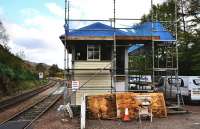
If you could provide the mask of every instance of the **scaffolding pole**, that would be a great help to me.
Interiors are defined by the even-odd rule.
[[[113,0],[113,20],[112,18],[113,24],[113,30],[114,28],[113,37],[113,48],[112,57],[113,55],[112,65],[113,69],[112,67],[113,71],[112,74],[113,80],[112,78],[113,82],[113,86],[112,84],[113,87],[112,90],[113,88],[115,93],[116,89],[116,48],[117,50],[116,45],[116,0]]]
[[[168,46],[168,44],[163,45],[166,46],[165,49],[161,48],[163,50],[166,52],[165,59],[166,66],[164,67],[159,65],[161,65],[159,62],[159,54],[155,59],[155,47],[158,47],[157,45],[155,46],[155,43],[157,43],[157,41],[161,41],[162,40],[153,40],[152,38],[152,68],[153,84],[155,84],[155,79],[156,73],[157,71],[157,74],[161,72],[161,73],[165,72],[165,75],[166,77],[171,76],[171,77],[174,76],[175,78],[175,84],[174,84],[177,88],[177,102],[175,108],[181,108],[181,101],[184,107],[184,103],[182,98],[180,86],[178,81],[178,67],[179,69],[178,62],[178,52],[177,37],[178,39],[177,33],[178,29],[177,28],[177,0],[173,0],[174,4],[175,4],[174,9],[175,9],[174,13],[174,17],[173,21],[160,21],[164,23],[169,23],[175,25],[175,39],[170,41],[162,41],[165,42],[165,43],[170,42],[171,44],[171,46]],[[152,35],[153,37],[153,32],[155,32],[154,27],[154,22],[156,22],[157,22],[156,20],[154,21],[154,17],[153,2],[155,0],[151,0],[151,8],[152,8],[151,12],[152,30]],[[157,61],[158,66],[155,67],[155,66],[156,59]],[[168,56],[173,56],[171,57],[169,58],[172,60],[168,61]],[[177,61],[175,62],[174,63],[174,58]],[[167,54],[171,54],[172,55],[167,55]],[[175,65],[173,64],[176,63]],[[163,47],[162,45],[161,47]],[[169,64],[170,63],[172,64]]]
[[[67,88],[69,84],[68,81],[69,83],[69,52],[66,47],[67,45],[67,39],[69,31],[69,1],[67,0],[65,0],[65,16],[64,18],[65,22],[64,26],[65,34],[64,49],[64,88],[63,97],[64,99],[63,104],[66,105],[68,100],[67,99]]]
[[[155,82],[155,71],[154,73],[155,67],[155,54],[154,56],[155,49],[155,45],[153,39],[153,30],[154,24],[153,23],[154,21],[153,18],[154,20],[153,15],[153,0],[151,0],[151,10],[152,8],[151,12],[152,10],[151,14],[151,18],[152,28],[151,27],[152,31],[151,33],[152,39],[152,81],[154,86]]]
[[[117,80],[116,76],[117,66],[116,68],[117,54],[117,47],[118,47],[116,39],[116,29],[134,29],[129,27],[125,28],[117,28],[116,25],[116,21],[120,21],[125,20],[125,21],[138,20],[142,20],[140,19],[120,18],[116,17],[116,10],[117,12],[116,5],[116,0],[113,0],[113,18],[108,19],[110,20],[100,19],[69,19],[70,12],[69,11],[69,0],[65,0],[65,24],[64,26],[65,30],[64,47],[65,45],[64,52],[64,81],[65,79],[64,86],[65,87],[64,94],[64,104],[66,104],[67,96],[67,92],[66,90],[69,79],[69,52],[67,46],[67,42],[69,31],[73,30],[77,30],[75,29],[70,29],[69,24],[69,22],[74,22],[72,21],[78,22],[83,21],[89,21],[93,22],[94,21],[111,22],[112,29],[96,29],[96,31],[101,31],[103,30],[108,31],[113,30],[113,37],[112,56],[111,62],[112,66],[112,70],[111,74],[112,80],[111,78],[112,84],[112,88],[115,92],[116,84],[116,80]],[[158,22],[156,20],[154,21],[153,0],[151,0],[151,15],[152,29],[151,36],[152,44],[151,48],[152,50],[152,81],[154,85],[155,83],[155,73],[158,72],[160,73],[168,71],[174,71],[174,73],[177,79],[175,80],[177,81],[176,84],[178,83],[178,55],[177,36],[177,4],[176,6],[177,0],[173,0],[175,1],[175,16],[174,21],[161,21],[159,22],[175,24],[175,35],[176,39],[172,41],[173,40],[168,41],[162,41],[164,42],[171,42],[175,43],[176,51],[176,68],[167,68],[159,67],[159,64],[156,68],[156,64],[155,60],[160,58],[157,57],[156,59],[155,55],[155,51],[157,46],[158,45],[154,43],[156,43],[163,40],[154,40],[153,37],[154,36],[153,32],[155,32],[154,27],[154,23]],[[180,99],[177,100],[178,105],[180,105]],[[176,90],[180,91],[180,87]],[[84,30],[88,30],[86,29],[81,29]],[[95,74],[94,74],[95,76],[97,75]],[[90,80],[91,79],[87,80],[90,81]]]

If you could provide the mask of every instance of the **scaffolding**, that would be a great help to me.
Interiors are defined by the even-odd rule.
[[[180,88],[177,84],[178,84],[178,56],[177,35],[177,6],[176,2],[178,1],[174,0],[175,6],[175,11],[174,13],[175,17],[173,21],[159,21],[162,23],[167,23],[171,25],[174,25],[175,30],[174,37],[175,35],[175,39],[173,41],[159,40],[155,40],[153,37],[153,32],[157,32],[154,29],[154,25],[157,21],[154,17],[154,12],[151,13],[152,32],[152,36],[151,42],[152,40],[152,47],[151,45],[152,51],[152,81],[155,86],[157,80],[159,76],[171,76],[171,77],[175,76],[176,80],[177,92],[178,92],[177,99],[177,107],[181,107],[181,99]],[[67,51],[67,39],[69,32],[75,30],[70,28],[70,23],[73,22],[109,22],[111,26],[113,29],[113,39],[112,58],[111,69],[106,69],[111,72],[111,88],[111,92],[115,92],[117,74],[116,73],[117,69],[116,64],[117,47],[116,34],[116,29],[121,29],[121,30],[125,29],[127,30],[134,29],[131,27],[116,27],[116,22],[119,21],[137,21],[142,19],[138,19],[120,18],[116,17],[116,1],[118,0],[112,0],[113,2],[113,17],[107,20],[103,19],[70,19],[70,2],[69,0],[65,0],[65,26],[64,24],[65,32],[65,38],[64,47],[65,45],[64,54],[64,79],[68,82],[70,81],[70,70],[72,71],[75,69],[70,69],[69,66],[69,52],[65,52]],[[104,68],[96,71],[91,78],[84,83],[84,85],[80,86],[80,88],[84,86],[85,84],[91,80],[98,74],[105,70],[107,70]],[[151,8],[153,12],[153,9],[154,1],[152,0],[151,1]],[[64,92],[64,104],[67,97],[66,92]],[[128,77],[127,73],[128,74],[130,69],[128,68],[126,70],[125,68],[125,73]],[[67,84],[65,80],[65,86],[69,87],[69,83],[68,83]],[[105,29],[107,30],[102,30],[105,31],[110,31],[110,29]],[[165,63],[164,64],[163,59],[165,59]],[[103,31],[101,30],[95,30],[98,31]]]
[[[160,22],[165,24],[167,23],[175,28],[174,31],[174,40],[166,41],[168,40],[163,40],[164,44],[159,44],[160,41],[152,40],[152,49],[153,67],[153,84],[159,77],[164,76],[166,78],[170,77],[171,79],[174,78],[175,78],[175,82],[174,86],[178,87],[177,88],[177,103],[170,108],[177,108],[179,109],[183,107],[184,106],[184,102],[181,93],[180,86],[178,83],[178,60],[178,56],[177,31],[177,26],[178,22],[177,17],[177,0],[174,0],[175,7],[174,10],[174,20],[172,21],[160,21]],[[152,9],[152,17],[151,15],[152,23],[152,32],[157,30],[154,30],[154,23],[158,22],[157,21],[154,17],[155,14],[154,13]],[[168,99],[171,99],[171,95],[172,91],[170,91],[170,95]],[[151,0],[152,6],[153,9],[153,0]]]

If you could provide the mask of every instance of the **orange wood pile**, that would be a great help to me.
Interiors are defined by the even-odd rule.
[[[148,96],[151,98],[151,106],[152,112],[154,117],[166,117],[167,115],[166,107],[164,97],[162,93],[117,93],[116,96],[116,102],[118,114],[117,113],[117,118],[123,118],[125,113],[124,114],[125,108],[128,108],[129,110],[129,114],[130,118],[137,118],[138,116],[138,111],[140,107],[141,103],[142,102],[138,99],[141,97]]]
[[[125,92],[127,93],[123,93],[109,94],[103,95],[87,96],[87,115],[89,119],[110,119],[123,118],[125,113],[125,108],[128,108],[129,112],[129,116],[132,120],[133,119],[138,117],[138,109],[140,108],[141,102],[138,98],[145,96],[150,96],[151,100],[151,107],[153,114],[154,117],[167,117],[166,107],[164,97],[162,93],[135,93]]]
[[[88,96],[86,101],[87,113],[87,117],[90,119],[115,119],[116,117],[116,103],[115,94],[108,94],[104,95],[100,95],[92,96]]]

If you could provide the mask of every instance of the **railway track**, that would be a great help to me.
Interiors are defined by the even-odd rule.
[[[31,127],[32,123],[36,120],[41,116],[49,109],[61,98],[62,94],[57,94],[57,91],[60,90],[60,86],[53,91],[47,96],[41,100],[32,105],[28,107],[22,111],[14,115],[7,120],[1,123],[0,125],[0,129],[31,129]]]
[[[56,83],[56,81],[54,81],[50,82],[51,83],[45,85],[41,87],[28,92],[26,92],[24,93],[10,98],[2,101],[0,101],[0,111],[9,107],[15,104],[19,103],[28,99],[42,92],[55,85]]]

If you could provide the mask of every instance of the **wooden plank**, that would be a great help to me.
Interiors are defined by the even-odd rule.
[[[66,40],[71,41],[103,41],[101,40],[106,41],[110,41],[114,40],[113,37],[114,36],[68,36],[67,38],[66,36]],[[116,40],[119,41],[144,41],[158,40],[161,38],[158,36],[116,36]],[[63,35],[62,37],[60,37],[63,42],[65,40]]]
[[[96,61],[91,62],[87,61],[88,62],[84,61],[75,61],[74,64],[74,68],[77,69],[100,69],[98,70],[105,69],[110,69],[111,67],[111,61],[105,61],[107,62],[102,61],[94,62]],[[107,70],[106,70],[104,71],[109,71]]]
[[[113,40],[113,37],[109,36],[70,36],[66,39],[69,40],[75,41],[78,40],[80,41],[85,40],[90,41],[90,40],[94,41],[99,40],[109,40],[107,41]]]
[[[150,96],[151,98],[151,106],[152,112],[154,117],[165,117],[167,116],[166,107],[163,94],[161,93],[117,93],[116,96],[116,103],[118,106],[118,108],[116,109],[120,110],[119,112],[121,113],[116,117],[121,118],[123,118],[124,114],[125,108],[129,108],[130,119],[131,118],[136,118],[137,116],[138,110],[140,107],[141,103],[137,98],[145,96]]]
[[[116,40],[125,41],[149,41],[154,40],[158,40],[161,38],[158,36],[116,36]]]
[[[118,118],[122,119],[124,116],[125,112],[125,108],[128,108],[129,113],[129,117],[132,119],[137,117],[138,110],[139,104],[139,103],[136,99],[136,94],[132,93],[117,93],[116,96],[117,114],[118,112],[117,117]]]
[[[87,99],[86,104],[87,102],[87,114],[89,115],[87,115],[89,119],[115,119],[116,117],[116,106],[115,95],[113,94],[108,94],[104,95],[100,95],[92,96],[88,96]]]
[[[86,119],[86,103],[85,94],[81,99],[81,122],[80,120],[81,129],[85,129]]]

